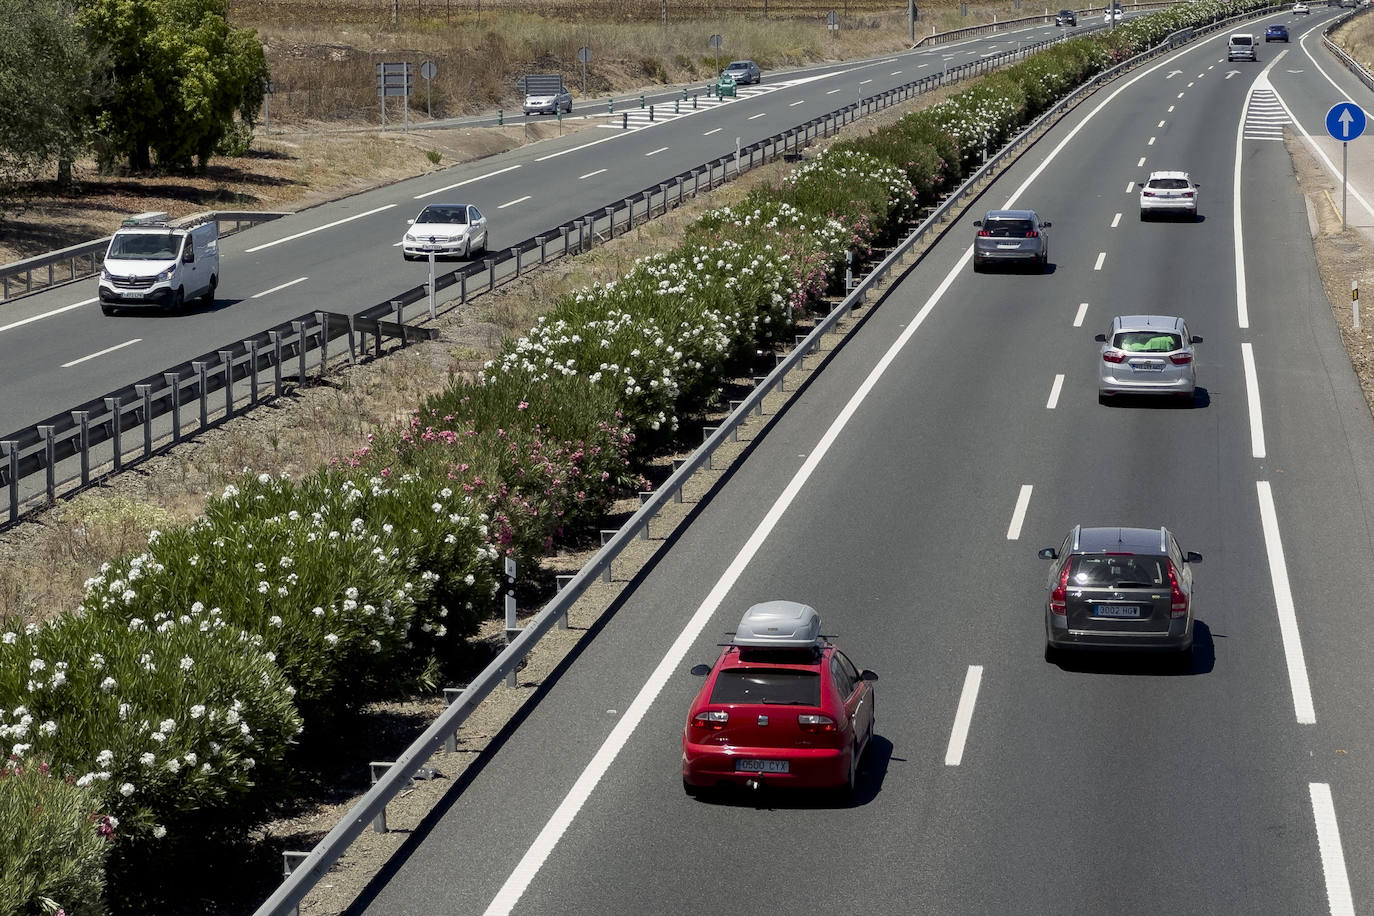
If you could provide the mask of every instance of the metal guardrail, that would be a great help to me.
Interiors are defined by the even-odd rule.
[[[111,236],[110,236],[0,266],[0,303],[6,302],[94,276],[100,271]],[[228,235],[243,227],[280,218],[289,214],[281,212],[259,211],[212,211],[207,214],[199,214],[175,221],[174,225],[193,221],[207,221],[212,218],[219,224],[221,235]],[[225,229],[226,224],[232,224],[232,228]]]
[[[1040,14],[1021,17],[941,32],[933,33],[918,40],[912,47],[933,46],[965,38],[992,33],[1011,27],[1054,20],[1055,12]],[[1132,3],[1123,6],[1122,10],[1137,11],[1154,10],[1176,5],[1191,0],[1160,0],[1160,2]],[[1076,14],[1085,17],[1101,14],[1105,10],[1105,6],[1074,10]],[[1086,24],[1070,37],[1076,37],[1088,30]]]
[[[0,531],[62,496],[73,494],[190,436],[259,404],[262,387],[270,398],[281,395],[285,376],[306,385],[308,370],[327,371],[330,343],[346,335],[350,360],[367,351],[367,335],[375,336],[375,351],[380,354],[384,339],[397,339],[403,345],[428,333],[408,324],[406,310],[422,303],[433,318],[428,281],[353,315],[310,312],[246,339],[238,340],[0,438],[0,507]],[[434,276],[434,295],[457,286],[458,305],[520,275],[535,263],[584,251],[602,237],[611,238],[740,173],[783,156],[796,155],[814,139],[831,135],[853,120],[937,87],[985,72],[1065,39],[1058,37],[950,68],[860,100],[656,184],[503,250],[501,254]],[[183,416],[182,406],[199,405],[195,415]]]
[[[874,294],[878,285],[906,271],[901,262],[927,235],[944,233],[941,224],[950,212],[981,192],[978,185],[1035,138],[1040,129],[1102,85],[1123,72],[1228,23],[1250,17],[1253,13],[1170,34],[1161,44],[1098,75],[1076,88],[1014,137],[975,172],[910,233],[762,380],[716,427],[707,427],[705,440],[610,538],[597,552],[519,632],[507,647],[458,695],[438,718],[379,776],[369,790],[309,853],[287,853],[289,874],[254,916],[288,916],[369,824],[384,833],[386,804],[411,782],[422,766],[456,731],[496,686],[518,669],[527,654],[598,578],[610,581],[613,562],[634,539],[647,539],[650,521],[671,501],[680,501],[684,486],[697,470],[709,466],[717,449],[737,437],[738,429],[752,413],[761,412],[764,398],[784,383],[788,374],[819,348],[822,338]]]
[[[1369,89],[1374,90],[1374,75],[1352,56],[1341,47],[1331,40],[1330,35],[1332,31],[1357,16],[1370,12],[1374,7],[1367,6],[1357,8],[1333,20],[1322,32],[1322,42],[1329,51]]]

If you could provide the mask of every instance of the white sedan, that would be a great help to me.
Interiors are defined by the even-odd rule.
[[[470,258],[474,253],[487,249],[488,237],[486,219],[475,206],[464,204],[430,204],[412,221],[402,240],[403,256],[406,260],[427,259],[431,253],[436,257],[453,257]]]
[[[1293,4],[1292,11],[1293,14],[1311,14],[1307,4],[1302,2],[1298,2]]]

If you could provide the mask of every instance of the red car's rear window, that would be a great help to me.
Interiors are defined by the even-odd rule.
[[[721,670],[716,679],[710,699],[711,704],[761,704],[819,707],[821,697],[820,678],[817,672],[791,669],[735,668]]]

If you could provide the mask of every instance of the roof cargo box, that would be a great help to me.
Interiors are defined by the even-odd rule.
[[[812,607],[796,602],[784,600],[775,600],[754,605],[747,610],[741,620],[733,641],[736,645],[745,647],[802,648],[812,647],[820,643],[820,620],[818,612]]]

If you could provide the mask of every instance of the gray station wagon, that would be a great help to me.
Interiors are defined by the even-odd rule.
[[[992,210],[984,218],[973,223],[979,229],[974,241],[973,270],[980,273],[985,267],[995,264],[1009,264],[1030,267],[1038,272],[1044,271],[1048,265],[1048,234],[1044,231],[1051,226],[1051,222],[1042,220],[1034,210]]]
[[[1098,393],[1100,402],[1106,402],[1112,395],[1172,395],[1184,404],[1193,404],[1196,388],[1196,369],[1194,345],[1204,341],[1201,337],[1191,335],[1185,322],[1179,317],[1156,315],[1114,316],[1109,333],[1096,335],[1095,340],[1100,342]]]
[[[1038,551],[1040,558],[1053,561],[1046,582],[1046,660],[1057,661],[1064,649],[1157,651],[1176,653],[1182,664],[1191,664],[1194,622],[1194,591],[1192,565],[1202,560],[1201,554],[1181,551],[1173,535],[1166,528],[1076,527],[1071,531],[1058,549],[1049,546]]]

